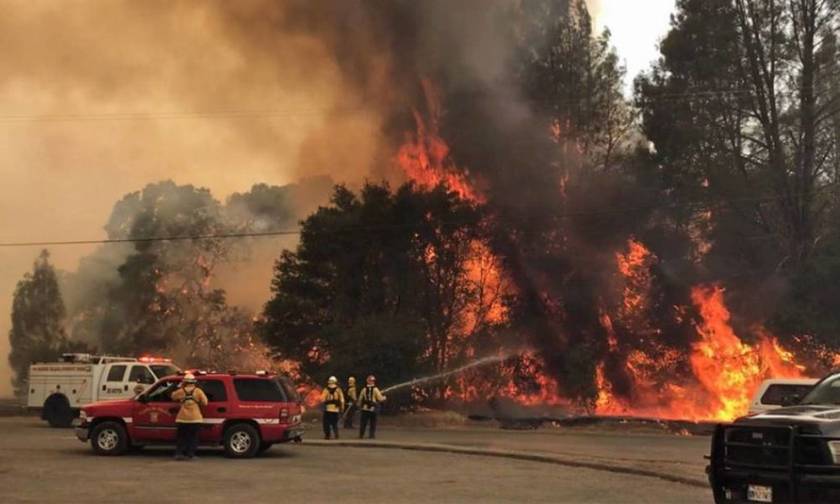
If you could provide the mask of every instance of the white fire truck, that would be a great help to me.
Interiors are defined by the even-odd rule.
[[[87,404],[103,400],[131,397],[163,377],[175,374],[180,370],[168,359],[145,357],[137,358],[80,354],[63,354],[59,362],[49,363],[33,363],[29,369],[29,389],[27,405],[29,409],[41,412],[41,417],[54,427],[66,427],[71,425],[80,408]]]

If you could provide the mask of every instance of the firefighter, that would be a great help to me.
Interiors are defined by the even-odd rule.
[[[355,378],[351,376],[348,379],[348,386],[345,395],[347,403],[346,409],[344,413],[344,428],[349,429],[353,429],[353,422],[355,411],[357,407],[356,405],[358,397]]]
[[[359,439],[363,438],[366,428],[370,425],[369,434],[369,438],[374,439],[376,430],[378,409],[380,404],[387,399],[375,385],[375,376],[369,375],[366,380],[366,386],[361,390],[358,401],[361,410]]]
[[[335,439],[339,438],[338,424],[341,413],[344,409],[345,403],[344,395],[340,387],[338,387],[337,377],[331,376],[328,381],[327,387],[323,390],[321,399],[324,405],[323,422],[323,427],[325,439],[329,440],[331,437],[331,433],[334,433]]]
[[[208,402],[206,395],[197,385],[197,380],[193,374],[187,372],[180,387],[171,394],[171,400],[182,403],[176,418],[177,436],[176,460],[194,459],[198,444],[200,427],[203,422],[203,417],[201,408],[206,406]]]

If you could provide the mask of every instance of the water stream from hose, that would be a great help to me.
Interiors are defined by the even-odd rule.
[[[439,380],[454,375],[459,374],[469,369],[503,361],[510,357],[511,354],[492,356],[485,357],[472,362],[452,370],[428,376],[417,378],[388,387],[381,391],[384,393]]]

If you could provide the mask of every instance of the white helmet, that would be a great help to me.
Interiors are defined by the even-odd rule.
[[[328,384],[337,384],[338,382],[337,378],[335,376],[331,376],[328,380]]]

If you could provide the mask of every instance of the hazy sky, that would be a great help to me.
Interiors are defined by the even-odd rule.
[[[657,42],[667,33],[671,14],[674,10],[675,0],[595,0],[593,6],[596,13],[599,28],[607,27],[611,31],[613,45],[617,47],[620,58],[627,64],[627,87],[631,90],[632,82],[636,75],[647,68],[658,57]]]

